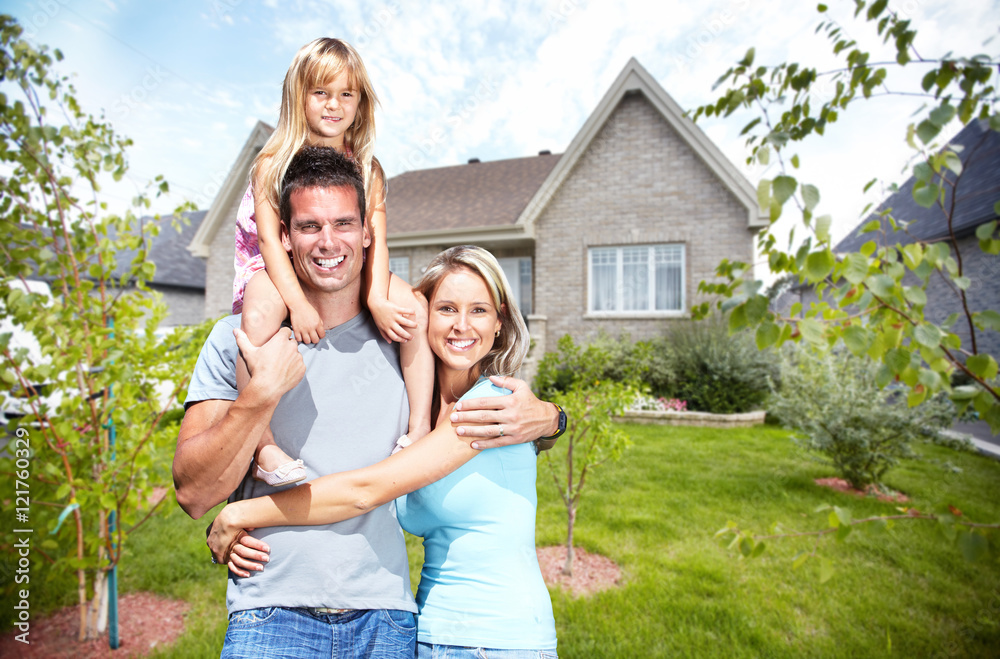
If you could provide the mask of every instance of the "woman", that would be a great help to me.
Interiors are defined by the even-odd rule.
[[[462,398],[509,394],[486,379],[490,375],[509,375],[516,371],[528,349],[528,333],[496,259],[480,247],[462,246],[443,251],[431,262],[417,289],[428,301],[428,340],[437,359],[432,432],[408,448],[371,467],[322,477],[278,494],[232,503],[223,509],[212,528],[208,542],[215,556],[227,562],[235,574],[243,576],[262,568],[238,542],[243,529],[285,525],[326,524],[354,517],[398,497],[397,514],[403,529],[424,537],[425,559],[418,591],[418,657],[490,657],[555,656],[556,639],[550,600],[539,570],[534,546],[536,453],[528,443],[478,452],[456,435],[448,417],[455,403]]]

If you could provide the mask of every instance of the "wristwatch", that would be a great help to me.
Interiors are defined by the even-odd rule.
[[[553,402],[559,413],[558,424],[558,428],[556,432],[549,436],[539,438],[539,439],[546,440],[555,439],[561,436],[566,431],[567,423],[567,416],[563,408]]]

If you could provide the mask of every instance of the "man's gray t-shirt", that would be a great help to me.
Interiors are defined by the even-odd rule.
[[[305,461],[308,481],[322,475],[364,467],[388,457],[395,442],[407,429],[408,405],[395,345],[385,342],[366,311],[330,331],[318,344],[299,344],[307,374],[297,386],[283,396],[272,418],[271,427],[276,443],[290,456]],[[396,519],[394,502],[360,517],[324,526],[281,526],[252,532],[270,546],[270,559],[264,570],[244,579],[231,574],[226,596],[229,612],[262,607],[323,607],[353,609],[395,609],[417,612],[410,589],[408,564],[403,534]],[[231,330],[240,324],[240,316],[229,316],[215,325],[197,361],[185,405],[209,399],[235,400],[237,396],[235,381],[236,344]],[[232,497],[238,499],[254,498],[292,487],[275,488],[247,476]]]

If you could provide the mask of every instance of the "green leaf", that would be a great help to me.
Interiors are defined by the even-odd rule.
[[[946,102],[932,111],[929,116],[929,119],[933,124],[939,128],[943,127],[953,119],[957,111],[956,108]]]
[[[962,276],[958,276],[953,279],[954,284],[961,290],[967,290],[971,285],[971,281],[968,277]]]
[[[809,254],[806,261],[806,272],[807,276],[810,281],[819,281],[825,278],[832,270],[835,264],[835,257],[830,249],[824,249],[823,251],[815,252]]]
[[[775,178],[772,184],[773,196],[781,206],[794,194],[797,186],[797,182],[795,178],[786,175],[782,175]]]
[[[820,583],[823,584],[828,582],[833,577],[835,572],[832,561],[828,558],[824,557],[820,557]]]
[[[763,178],[758,182],[757,193],[759,208],[762,212],[766,212],[770,208],[771,202],[771,181]]]
[[[942,337],[942,333],[940,329],[934,325],[925,323],[917,326],[914,331],[914,339],[921,345],[931,348],[936,348],[940,343]]]
[[[793,168],[798,169],[800,166],[800,161],[799,156],[796,154],[792,156],[790,160],[793,167]]]
[[[817,218],[816,221],[815,228],[817,239],[822,242],[828,242],[830,239],[830,234],[829,232],[832,221],[832,217],[829,215],[824,215]]]
[[[958,533],[958,544],[966,561],[971,562],[976,562],[985,556],[988,552],[989,543],[985,537],[978,533],[961,530]]]
[[[982,329],[989,329],[1000,332],[1000,312],[993,310],[987,310],[973,314],[973,320],[976,326]]]
[[[916,134],[925,145],[929,143],[940,132],[940,127],[929,120],[922,120],[916,129]]]
[[[823,343],[823,325],[814,319],[809,318],[799,321],[798,327],[802,337],[812,344],[819,344]]]
[[[900,348],[894,348],[887,351],[884,358],[884,362],[891,370],[893,374],[898,375],[908,367],[910,362],[910,353],[904,349]]]
[[[868,275],[869,267],[869,261],[865,256],[859,253],[850,253],[844,258],[843,265],[842,274],[851,284],[858,284],[864,281]]]
[[[918,187],[915,183],[912,193],[913,199],[921,206],[925,208],[930,208],[937,202],[940,192],[939,186],[932,184],[926,184]]]
[[[768,321],[758,326],[755,336],[756,340],[756,344],[759,350],[763,350],[768,347],[775,344],[779,339],[781,331],[779,327],[772,322]]]
[[[850,351],[856,356],[861,357],[867,352],[871,345],[874,337],[871,332],[862,326],[852,325],[844,330],[842,337],[845,344]]]
[[[820,201],[820,194],[818,189],[816,186],[809,184],[803,184],[801,189],[804,205],[807,210],[812,211]]]
[[[966,361],[966,366],[971,372],[985,380],[989,380],[997,376],[998,372],[998,365],[994,358],[990,355],[983,354],[968,357]]]
[[[997,219],[980,225],[976,228],[976,237],[980,240],[986,240],[990,238],[996,229],[997,225]],[[994,212],[1000,215],[1000,202],[997,202]]]
[[[811,554],[806,552],[803,552],[794,557],[792,565],[793,569],[799,569],[810,558]]]
[[[922,288],[915,286],[906,286],[903,290],[905,299],[916,306],[925,306],[927,303],[927,297],[925,292]]]
[[[852,521],[852,516],[850,510],[848,509],[837,507],[835,506],[833,510],[840,525],[850,525]]]
[[[890,297],[893,293],[896,283],[894,279],[886,275],[879,274],[877,275],[869,276],[865,281],[866,286],[876,295],[882,298]]]

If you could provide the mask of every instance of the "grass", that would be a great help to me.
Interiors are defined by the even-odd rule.
[[[932,522],[904,522],[883,533],[854,532],[842,543],[801,538],[770,542],[763,557],[745,561],[712,538],[731,519],[744,528],[765,532],[774,521],[797,531],[823,528],[825,515],[812,512],[823,503],[849,507],[855,518],[895,512],[893,505],[833,492],[816,486],[812,480],[832,474],[792,445],[786,432],[772,427],[727,430],[627,425],[635,444],[619,462],[599,469],[584,494],[576,531],[577,545],[614,559],[623,569],[622,587],[580,600],[558,590],[551,591],[562,657],[709,656],[744,657],[995,656],[1000,643],[1000,563],[995,554],[977,563],[968,563]],[[203,539],[205,521],[192,521],[174,506],[133,535],[122,572],[122,590],[147,590],[187,600],[192,606],[184,636],[161,656],[181,657],[218,655],[226,625],[223,571],[211,565]],[[975,521],[1000,522],[1000,503],[993,494],[1000,479],[1000,462],[931,445],[919,445],[920,461],[908,461],[890,473],[887,484],[911,496],[911,506],[928,512],[950,503]],[[539,465],[538,545],[560,544],[565,534],[565,514],[542,459]],[[834,562],[835,576],[820,585],[816,559],[793,571],[793,556],[813,549]],[[408,538],[412,575],[416,577],[422,555],[417,539]]]

